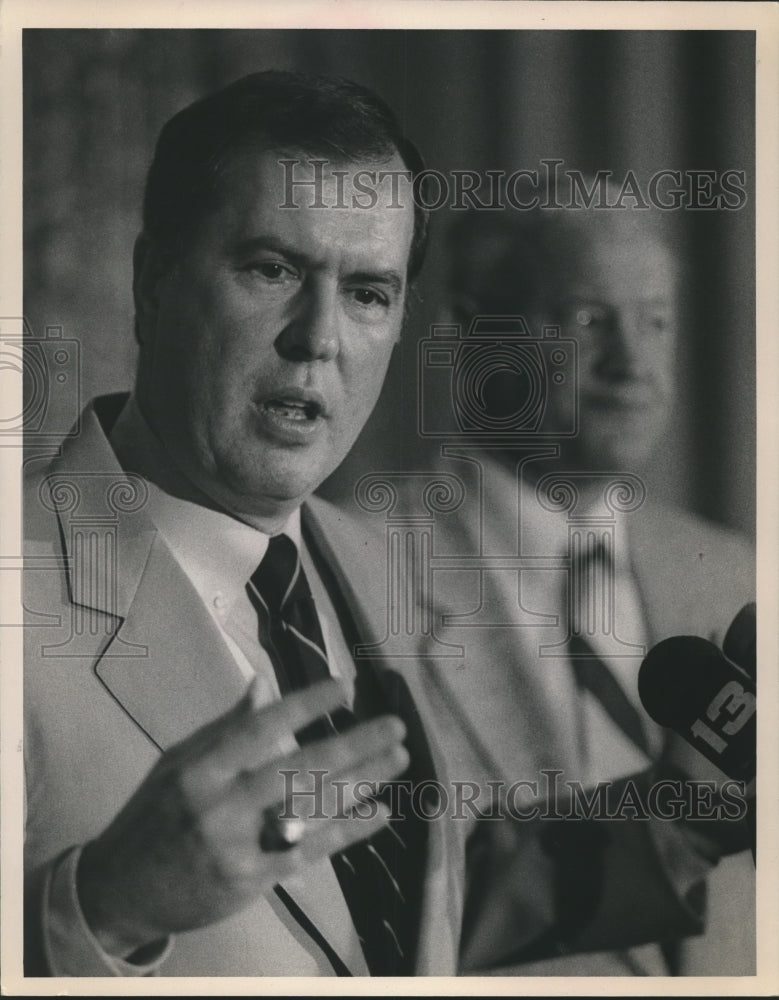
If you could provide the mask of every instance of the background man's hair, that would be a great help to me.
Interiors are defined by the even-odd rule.
[[[267,149],[325,159],[333,163],[386,161],[397,151],[413,178],[425,169],[422,159],[414,144],[405,137],[391,108],[373,92],[345,78],[307,75],[282,71],[268,71],[248,75],[184,108],[166,123],[160,134],[146,184],[143,212],[144,229],[162,249],[174,256],[182,251],[203,216],[219,204],[220,182],[232,156],[253,141],[260,140]],[[415,204],[414,229],[408,269],[410,281],[419,273],[427,240],[428,212]]]

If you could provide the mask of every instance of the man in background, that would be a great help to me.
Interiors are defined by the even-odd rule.
[[[453,230],[450,299],[453,318],[460,324],[460,345],[450,384],[453,431],[438,466],[464,482],[466,501],[454,514],[437,516],[434,552],[448,560],[435,570],[435,637],[465,650],[460,663],[431,654],[430,682],[453,775],[487,786],[490,781],[523,782],[525,815],[544,814],[524,824],[524,848],[506,839],[504,852],[479,848],[479,832],[470,844],[470,912],[481,912],[481,930],[466,921],[462,961],[479,969],[478,949],[492,949],[492,961],[522,975],[754,974],[754,874],[743,823],[672,822],[626,809],[622,821],[560,823],[547,803],[574,782],[583,790],[608,787],[616,802],[629,779],[647,795],[653,784],[668,779],[725,779],[693,750],[649,719],[638,696],[637,671],[648,648],[671,635],[692,634],[720,643],[732,619],[754,593],[753,553],[744,539],[658,500],[643,478],[651,454],[675,433],[670,419],[677,380],[677,261],[658,212],[572,208],[493,214],[472,212]],[[522,910],[516,880],[501,905],[501,887],[510,885],[510,852],[523,857],[524,913],[539,927],[535,942],[518,946],[508,919]],[[676,923],[661,888],[676,883],[695,929]],[[614,907],[609,934],[593,934],[593,923],[608,905]],[[556,887],[551,912],[543,905],[544,870]],[[484,794],[479,806],[487,815],[494,803]]]

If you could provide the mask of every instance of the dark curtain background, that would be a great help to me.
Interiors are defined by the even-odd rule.
[[[139,224],[143,181],[159,128],[172,113],[194,98],[245,73],[270,67],[344,74],[375,89],[391,103],[430,164],[441,170],[538,169],[541,159],[562,158],[566,169],[632,171],[645,181],[657,169],[745,170],[748,202],[740,211],[675,212],[685,253],[677,409],[651,471],[648,485],[691,508],[753,535],[755,458],[754,353],[754,37],[751,32],[210,30],[27,30],[24,35],[25,245],[25,311],[36,333],[54,323],[83,346],[82,396],[130,387],[135,367],[130,255]],[[426,457],[415,430],[418,340],[440,314],[448,219],[444,210],[434,214],[432,245],[405,336],[374,417],[346,463],[325,488],[334,497],[349,490],[358,474],[370,470],[425,466]]]

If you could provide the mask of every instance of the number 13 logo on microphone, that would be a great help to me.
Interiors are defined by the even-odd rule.
[[[756,712],[756,701],[754,693],[747,691],[738,681],[732,680],[725,684],[709,704],[706,714],[709,721],[716,724],[726,736],[732,736],[738,733]],[[691,732],[694,737],[704,740],[718,755],[728,748],[728,740],[724,738],[702,719],[697,718],[691,726]]]

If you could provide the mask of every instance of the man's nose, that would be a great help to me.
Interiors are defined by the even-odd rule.
[[[623,379],[635,377],[641,372],[643,361],[643,347],[645,338],[638,318],[631,309],[615,309],[611,314],[606,333],[602,340],[598,369],[602,376],[614,379]]]
[[[278,352],[284,359],[297,362],[328,361],[336,357],[340,349],[339,314],[337,289],[319,286],[303,288],[294,306],[293,312],[283,329],[276,339],[275,345]]]

